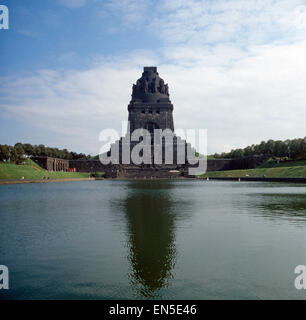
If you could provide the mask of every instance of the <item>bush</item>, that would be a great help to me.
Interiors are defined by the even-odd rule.
[[[94,172],[90,174],[91,177],[100,178],[104,176],[104,172]]]

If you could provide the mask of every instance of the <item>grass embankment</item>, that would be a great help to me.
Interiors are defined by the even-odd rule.
[[[306,160],[290,161],[283,161],[278,163],[274,160],[268,160],[258,167],[259,168],[272,168],[287,167],[304,166],[306,166]]]
[[[0,180],[20,180],[23,176],[25,180],[26,179],[41,179],[44,177],[52,179],[60,179],[83,178],[88,178],[90,173],[82,172],[54,172],[48,171],[44,169],[37,165],[33,160],[27,159],[24,164],[17,165],[13,163],[0,163]]]
[[[305,159],[300,161],[292,161],[276,163],[274,162],[268,161],[264,163],[259,167],[255,169],[236,170],[224,171],[217,171],[207,172],[203,175],[200,175],[200,177],[231,177],[236,178],[249,176],[250,177],[256,177],[262,178],[260,177],[275,178],[306,178],[306,163]]]

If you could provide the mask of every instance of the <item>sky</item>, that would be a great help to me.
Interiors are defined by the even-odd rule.
[[[2,0],[0,4],[6,5],[9,10],[9,30],[0,29],[0,143],[13,145],[18,142],[46,145],[94,155],[100,151],[101,143],[98,139],[101,130],[109,128],[121,130],[121,121],[127,121],[127,106],[131,98],[132,85],[141,75],[144,66],[157,66],[159,74],[169,85],[170,98],[174,106],[174,122],[177,129],[208,129],[208,153],[228,151],[270,139],[281,140],[306,137],[306,0],[146,0]]]

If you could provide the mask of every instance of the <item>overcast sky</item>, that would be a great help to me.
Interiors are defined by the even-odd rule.
[[[306,136],[305,124],[306,114],[306,1],[298,0],[275,1],[271,0],[163,0],[159,1],[141,0],[5,0],[0,3],[8,6],[10,17],[10,30],[0,30],[0,144],[14,144],[18,141],[63,148],[79,152],[97,154],[101,146],[98,137],[101,130],[107,128],[120,129],[122,120],[127,120],[127,106],[131,97],[132,84],[140,77],[144,66],[157,65],[160,76],[169,84],[170,98],[174,105],[174,120],[176,128],[208,128],[208,153],[220,152],[270,139],[286,139]]]

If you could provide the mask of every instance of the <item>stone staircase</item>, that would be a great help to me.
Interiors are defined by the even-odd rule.
[[[133,180],[154,179],[176,179],[184,177],[184,170],[176,165],[157,165],[153,166],[139,165],[125,165],[118,171],[117,176],[118,179],[129,179]]]

